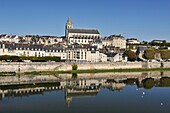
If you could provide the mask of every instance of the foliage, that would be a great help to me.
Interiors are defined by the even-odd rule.
[[[39,57],[29,56],[31,57],[25,56],[16,56],[2,55],[4,56],[0,56],[0,60],[4,60],[8,61],[6,60],[15,61],[26,60],[30,60],[34,62],[38,62],[42,61],[46,62],[44,61],[57,61],[55,62],[60,61],[60,57],[52,57],[48,56],[44,57]]]
[[[153,78],[147,78],[143,80],[142,79],[143,87],[146,89],[150,89],[154,87],[155,83]]]
[[[164,59],[170,59],[170,50],[160,50],[161,58]]]
[[[0,55],[0,60],[10,60],[11,58],[11,56],[7,55],[2,55],[1,57]]]
[[[78,68],[77,64],[74,63],[72,66],[72,70],[77,70]]]
[[[16,74],[16,72],[0,72],[0,76],[15,76]]]
[[[136,59],[136,53],[130,50],[126,50],[124,54],[128,57],[128,61],[135,61]]]
[[[147,49],[146,49],[144,53],[144,57],[147,59],[154,59],[155,57],[155,50],[153,48],[149,48]]]

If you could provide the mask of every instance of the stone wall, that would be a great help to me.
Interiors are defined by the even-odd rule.
[[[21,63],[17,62],[6,62],[2,63],[1,61],[0,66],[0,72],[20,72],[18,71],[22,72],[37,71],[42,71],[59,70],[72,70],[72,65],[73,63],[58,62],[54,63],[50,62],[40,62],[36,63],[34,62],[30,63],[26,63],[22,62]],[[119,62],[115,62],[113,63],[77,63],[78,67],[79,70],[96,69],[116,69],[139,68],[158,68],[162,67],[166,68],[170,68],[170,62],[161,63],[159,62],[155,63],[147,62],[125,62],[127,63]]]

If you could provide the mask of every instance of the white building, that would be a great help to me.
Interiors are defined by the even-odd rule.
[[[71,61],[82,62],[107,62],[107,56],[104,54],[99,52],[99,51],[96,46],[86,46],[88,47],[84,46],[76,45],[72,45],[67,48],[66,49],[67,56],[67,60]]]
[[[126,40],[127,42],[127,44],[140,44],[141,42],[136,38],[130,38]]]
[[[106,46],[111,46],[109,45],[116,47],[118,47],[122,49],[126,49],[126,40],[123,36],[119,35],[112,35],[102,40],[103,45]]]
[[[99,31],[96,29],[88,29],[80,28],[82,29],[78,28],[73,28],[73,25],[71,20],[70,17],[69,17],[66,24],[65,31],[65,35],[69,44],[75,44],[73,43],[84,44],[88,44],[92,42],[96,39],[100,39],[101,37]]]

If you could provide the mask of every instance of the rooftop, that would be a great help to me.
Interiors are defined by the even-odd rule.
[[[84,29],[80,28],[82,29],[78,28],[72,28],[68,29],[68,32],[71,33],[77,33],[90,34],[100,34],[97,29]]]

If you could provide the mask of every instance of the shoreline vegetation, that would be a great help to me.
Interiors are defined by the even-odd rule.
[[[40,71],[24,72],[0,72],[0,76],[8,76],[23,75],[48,75],[63,74],[73,74],[78,73],[76,74],[81,73],[100,73],[115,72],[121,72],[119,73],[124,72],[149,72],[158,71],[162,72],[166,71],[170,71],[170,68],[135,68],[131,69],[100,69],[84,70],[77,70],[61,71],[54,70],[48,71]]]

